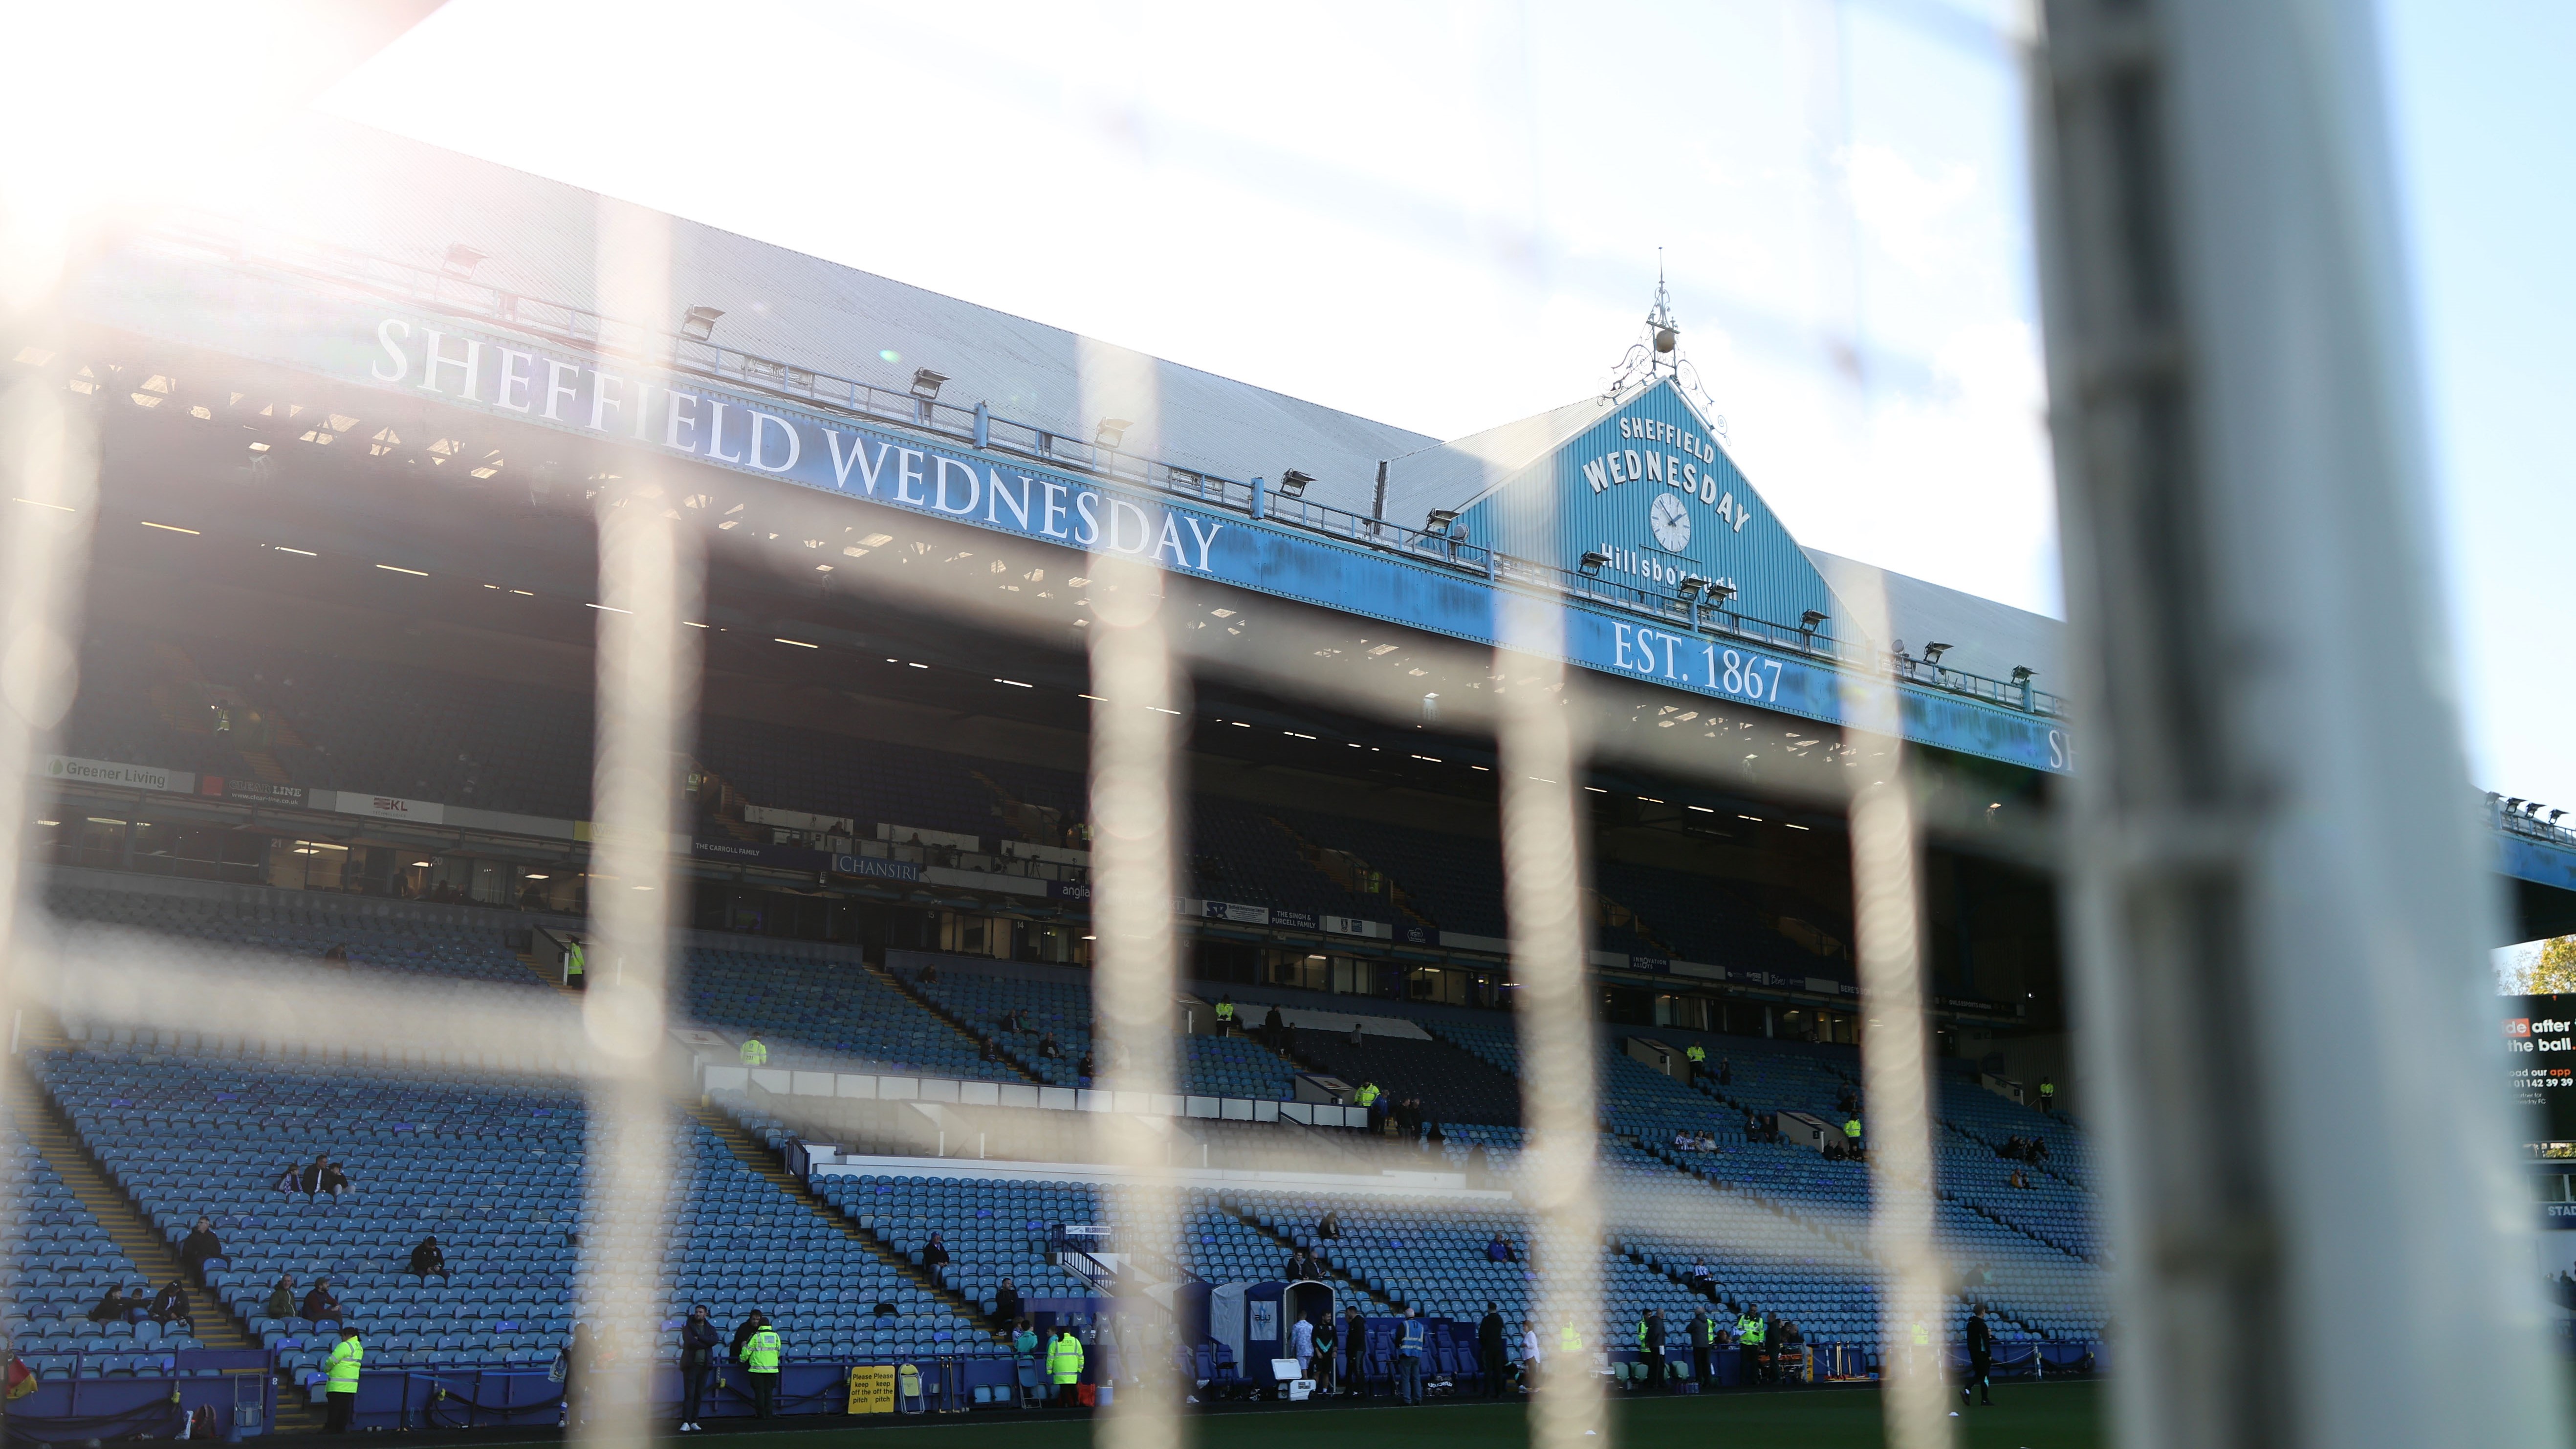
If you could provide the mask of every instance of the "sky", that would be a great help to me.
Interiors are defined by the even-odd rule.
[[[1662,264],[1692,359],[1740,462],[1800,540],[2052,611],[2058,595],[2020,168],[2019,96],[1999,31],[1940,0],[1929,29],[1870,4],[1767,0],[1679,5],[1123,4],[852,6],[749,0],[722,9],[626,4],[612,24],[578,7],[455,0],[322,99],[338,114],[1172,359],[1448,438],[1600,393],[1640,330]],[[898,211],[854,203],[849,178],[899,167],[911,200]]]
[[[1445,437],[1599,393],[1633,342],[1662,267],[1692,360],[1738,461],[1800,541],[2047,613],[2060,601],[2025,183],[2025,136],[2010,0],[1738,0],[1215,6],[1200,3],[702,4],[452,0],[313,102],[332,113],[1196,366]],[[2576,805],[2576,674],[2563,662],[2560,554],[2576,541],[2576,486],[2554,422],[2576,383],[2576,278],[2557,253],[2574,233],[2576,11],[2554,0],[2378,0],[2387,40],[2393,135],[2442,537],[2435,541],[2474,778],[2484,787]],[[189,6],[121,37],[117,11],[49,10],[70,55],[112,47],[180,106],[194,84],[303,100],[293,78],[329,68],[262,50],[205,64],[238,26]],[[126,149],[215,184],[226,137],[191,133]],[[101,120],[174,134],[147,106],[90,107]],[[14,90],[36,114],[57,104],[41,71]],[[854,178],[901,176],[900,208]]]

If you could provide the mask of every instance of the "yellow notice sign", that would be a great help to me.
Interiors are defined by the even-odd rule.
[[[849,1370],[849,1395],[847,1412],[852,1415],[895,1412],[896,1369],[889,1365],[877,1366],[855,1366]]]

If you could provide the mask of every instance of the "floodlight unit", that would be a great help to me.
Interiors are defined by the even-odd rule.
[[[447,275],[460,280],[470,280],[481,261],[486,260],[487,254],[461,243],[449,245],[442,258],[441,270]]]
[[[1726,601],[1736,595],[1736,586],[1711,579],[1700,582],[1700,602],[1690,605],[1690,632],[1697,635],[1700,630],[1700,603],[1705,603],[1711,614],[1726,614]],[[1723,624],[1723,619],[1712,619],[1718,624]]]
[[[1432,509],[1427,512],[1424,532],[1437,537],[1446,537],[1459,517],[1459,511],[1450,509]]]
[[[1696,575],[1687,575],[1680,582],[1677,589],[1678,596],[1688,608],[1691,628],[1696,633],[1701,626],[1701,594],[1711,581]]]
[[[1608,555],[1599,551],[1587,551],[1580,557],[1578,573],[1587,578],[1598,578],[1608,560]]]
[[[1114,451],[1120,447],[1124,433],[1135,425],[1132,420],[1114,417],[1101,419],[1095,431],[1094,445]]]
[[[909,395],[914,399],[913,408],[916,422],[925,427],[932,422],[934,404],[942,385],[949,380],[947,376],[927,367],[916,368],[908,389]]]
[[[704,341],[710,340],[715,323],[725,314],[723,310],[703,305],[693,305],[685,310],[680,326],[682,335],[693,340]]]
[[[1291,467],[1282,473],[1278,487],[1279,494],[1284,498],[1293,500],[1302,498],[1304,491],[1315,480],[1312,476]]]
[[[2062,796],[2071,987],[2086,1068],[2076,1108],[2099,1133],[2121,1342],[2111,1430],[2128,1449],[2389,1448],[2439,1443],[2534,1449],[2564,1438],[2563,1373],[2545,1326],[2486,950],[2501,939],[2455,721],[2429,643],[2415,638],[2391,669],[2384,620],[2437,620],[2420,397],[2390,164],[2376,7],[2291,0],[2051,0],[2031,68],[2034,201],[2064,559],[2076,755]],[[2394,1305],[2422,1325],[2400,1374],[2351,1331]],[[2223,691],[2206,679],[2213,658],[2261,661]]]
[[[1954,646],[1945,642],[1926,643],[1923,652],[1924,662],[1938,668],[1940,657]]]

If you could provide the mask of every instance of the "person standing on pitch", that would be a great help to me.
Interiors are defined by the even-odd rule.
[[[327,1407],[325,1432],[344,1433],[349,1430],[363,1364],[364,1350],[357,1327],[344,1325],[328,1357],[326,1373]]]
[[[764,1317],[741,1348],[739,1356],[750,1384],[756,1418],[767,1419],[774,1416],[776,1388],[779,1380],[782,1341],[774,1328]]]
[[[1711,1356],[1715,1338],[1715,1326],[1703,1304],[1696,1308],[1688,1326],[1693,1358],[1693,1380],[1706,1388],[1710,1382]]]
[[[680,1366],[684,1390],[678,1427],[681,1432],[698,1432],[708,1379],[714,1366],[714,1350],[723,1339],[712,1323],[708,1305],[696,1304],[682,1327],[680,1337]]]
[[[1427,1328],[1417,1307],[1408,1308],[1402,1327],[1396,1361],[1397,1383],[1400,1401],[1409,1405],[1419,1405],[1423,1400],[1423,1385],[1422,1374]]]
[[[1060,1328],[1058,1337],[1050,1344],[1048,1356],[1049,1376],[1055,1392],[1055,1402],[1058,1407],[1072,1407],[1077,1401],[1077,1387],[1084,1367],[1085,1352],[1082,1344],[1069,1324]]]
[[[1758,1309],[1749,1308],[1739,1318],[1737,1328],[1738,1344],[1747,1353],[1742,1366],[1746,1377],[1758,1382],[1764,1381],[1770,1359],[1766,1348],[1767,1323]]]
[[[1661,1392],[1666,1388],[1664,1341],[1665,1337],[1663,1321],[1659,1309],[1649,1309],[1640,1316],[1636,1333],[1637,1341],[1648,1380]]]
[[[1494,1302],[1487,1302],[1478,1330],[1478,1355],[1483,1372],[1484,1396],[1488,1399],[1499,1399],[1502,1393],[1507,1353],[1505,1323]]]
[[[1978,1399],[1983,1405],[1991,1406],[1990,1380],[1992,1357],[1992,1337],[1981,1305],[1973,1310],[1963,1336],[1969,1362],[1968,1381],[1962,1384],[1963,1407],[1969,1402],[1971,1388],[1976,1389]]]

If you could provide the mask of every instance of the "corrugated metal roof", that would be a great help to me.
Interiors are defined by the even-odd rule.
[[[1127,452],[1240,478],[1299,469],[1317,478],[1307,497],[1365,514],[1372,504],[1377,463],[1436,445],[1439,439],[1079,336],[1071,332],[682,219],[671,220],[672,326],[692,304],[722,309],[716,338],[729,346],[902,392],[920,365],[948,375],[943,401],[988,403],[994,412],[1089,442],[1103,415],[1137,420],[1122,442]],[[246,195],[230,210],[241,222],[433,270],[455,243],[484,253],[475,281],[578,307],[597,308],[595,264],[603,212],[627,203],[335,118],[314,115],[281,139],[297,177],[321,179]],[[1148,377],[1160,399],[1122,398],[1121,379]]]
[[[2040,689],[2062,693],[2069,685],[2061,675],[2063,626],[2059,620],[1811,548],[1802,549],[1837,595],[1850,600],[1878,587],[1884,590],[1891,637],[1883,642],[1890,647],[1901,640],[1907,652],[1919,657],[1925,644],[1939,642],[1951,645],[1940,661],[1945,666],[1996,680],[2008,680],[2015,666],[2036,670]]]
[[[1386,516],[1390,521],[1418,526],[1430,509],[1460,509],[1522,468],[1545,457],[1633,397],[1634,391],[1623,397],[1593,396],[1391,460]]]
[[[1417,526],[1430,508],[1459,508],[1521,467],[1546,455],[1635,396],[1593,396],[1449,442],[1117,347],[1055,327],[676,217],[669,221],[673,282],[669,326],[692,304],[722,309],[717,338],[728,346],[902,391],[919,365],[948,375],[943,397],[1088,441],[1103,414],[1136,418],[1125,451],[1241,479],[1299,469],[1315,477],[1307,498],[1364,515],[1372,509],[1377,462],[1389,461],[1388,520]],[[281,173],[299,180],[241,198],[231,211],[242,223],[433,270],[456,243],[484,253],[475,281],[582,308],[599,306],[595,262],[604,214],[655,215],[592,192],[332,117],[310,114],[281,137]],[[1896,634],[1913,650],[1937,638],[1954,646],[1944,663],[1999,679],[2021,664],[2056,682],[2061,625],[2049,618],[1809,548],[1804,550],[1836,592],[1883,580]],[[1150,375],[1161,405],[1118,401],[1118,379]],[[1086,384],[1096,413],[1085,415]]]

